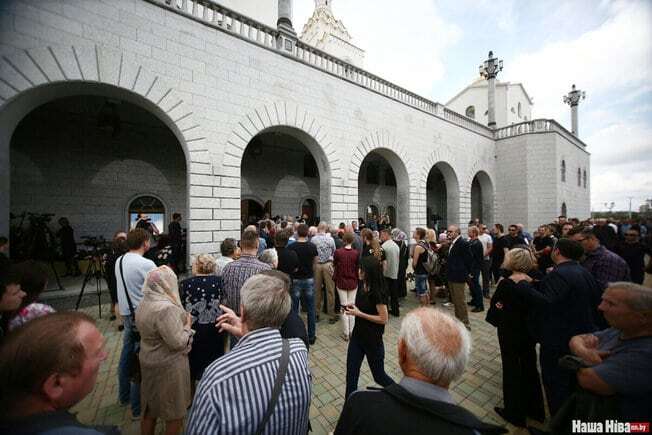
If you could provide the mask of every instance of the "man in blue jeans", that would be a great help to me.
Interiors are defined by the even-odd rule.
[[[133,315],[143,297],[142,289],[147,273],[156,268],[155,263],[143,256],[150,246],[150,235],[146,230],[137,228],[128,232],[127,241],[129,251],[117,260],[115,266],[119,311],[124,323],[124,329],[123,346],[120,358],[118,371],[119,381],[119,400],[121,404],[130,404],[133,418],[140,416],[140,385],[130,380],[130,362],[138,351],[139,343],[134,340],[133,331],[135,327]]]
[[[303,295],[306,305],[308,320],[308,335],[310,344],[314,344],[316,340],[315,321],[316,323],[315,302],[314,273],[314,269],[318,259],[318,252],[316,246],[307,240],[309,228],[306,224],[301,224],[297,229],[298,240],[286,249],[295,251],[299,260],[299,266],[296,272],[292,274],[293,285],[291,294],[292,300],[292,310],[298,315],[301,296]]]

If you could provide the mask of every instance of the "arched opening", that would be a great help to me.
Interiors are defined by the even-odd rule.
[[[518,102],[517,109],[517,114],[520,119],[522,116],[522,106],[521,102]]]
[[[471,187],[471,219],[479,219],[484,224],[489,225],[493,223],[493,214],[494,192],[493,184],[487,173],[483,171],[480,171],[474,176]]]
[[[329,169],[327,159],[319,144],[308,134],[296,128],[279,126],[266,129],[255,136],[246,147],[241,161],[241,194],[243,198],[254,196],[265,203],[265,211],[271,217],[279,216],[283,218],[300,216],[306,212],[312,220],[330,220],[330,200]],[[241,214],[244,219],[243,223],[248,223],[252,218],[243,209]],[[306,198],[297,209],[297,198]]]
[[[436,228],[439,230],[446,227],[451,224],[459,224],[459,185],[457,177],[452,167],[447,162],[437,162],[430,170],[426,184],[427,226],[431,228]]]
[[[265,212],[264,206],[259,202],[253,199],[241,199],[241,222],[243,227],[252,224],[254,224],[264,218]]]
[[[394,213],[399,212],[392,223],[396,226],[405,230],[409,230],[409,214],[408,210],[409,204],[409,185],[407,171],[402,161],[393,151],[382,148],[371,152],[363,159],[358,176],[358,213],[366,222],[374,215],[377,223],[381,214],[388,214],[388,206],[394,207]],[[386,209],[380,210],[376,204],[385,205]]]
[[[587,174],[586,170],[583,170],[583,188],[587,188]]]
[[[577,170],[577,186],[580,187],[581,187],[582,177],[581,170],[579,167]]]
[[[568,216],[567,211],[567,207],[565,202],[563,202],[561,206],[561,215],[564,216]]]
[[[471,105],[467,107],[465,112],[466,116],[470,118],[475,119],[475,107]]]
[[[186,156],[178,135],[169,126],[173,123],[164,115],[158,115],[160,110],[139,96],[119,88],[97,83],[76,82],[44,86],[26,92],[26,104],[20,104],[20,96],[10,111],[22,106],[30,107],[17,123],[9,144],[10,172],[10,211],[16,216],[24,212],[54,215],[53,223],[61,217],[68,217],[78,243],[85,237],[103,237],[110,240],[116,230],[128,230],[136,213],[143,212],[150,214],[161,233],[166,232],[171,214],[177,212],[187,217],[188,198]],[[53,230],[57,229],[55,224],[50,224]]]
[[[566,182],[566,165],[565,160],[562,160],[561,163],[561,180],[562,182]]]

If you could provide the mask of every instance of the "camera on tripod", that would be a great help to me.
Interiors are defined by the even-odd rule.
[[[103,256],[109,253],[110,249],[109,243],[105,240],[103,236],[82,236],[81,239],[83,240],[82,244],[89,249],[80,249],[78,255],[79,259],[87,259],[93,257]]]

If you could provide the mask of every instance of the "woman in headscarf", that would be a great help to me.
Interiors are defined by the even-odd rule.
[[[184,417],[191,403],[190,374],[188,357],[194,332],[191,328],[192,316],[184,310],[180,301],[177,278],[174,272],[168,266],[162,266],[149,272],[143,287],[143,298],[136,311],[136,324],[141,336],[139,360],[141,368],[141,404],[143,412],[140,431],[144,435],[154,435],[157,418],[163,419],[166,423],[165,434],[170,435],[180,433]]]
[[[402,298],[407,296],[406,273],[409,260],[409,249],[407,241],[407,236],[404,232],[397,228],[394,228],[391,232],[392,238],[399,247],[399,268],[397,277],[398,297]]]

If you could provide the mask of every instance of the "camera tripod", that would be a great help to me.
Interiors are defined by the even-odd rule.
[[[89,263],[84,278],[81,289],[76,302],[75,310],[78,310],[87,284],[93,279],[95,280],[95,286],[98,299],[98,310],[99,318],[101,318],[101,292],[102,286],[101,282],[104,278],[104,268],[102,256],[99,250],[95,249],[88,258]]]

